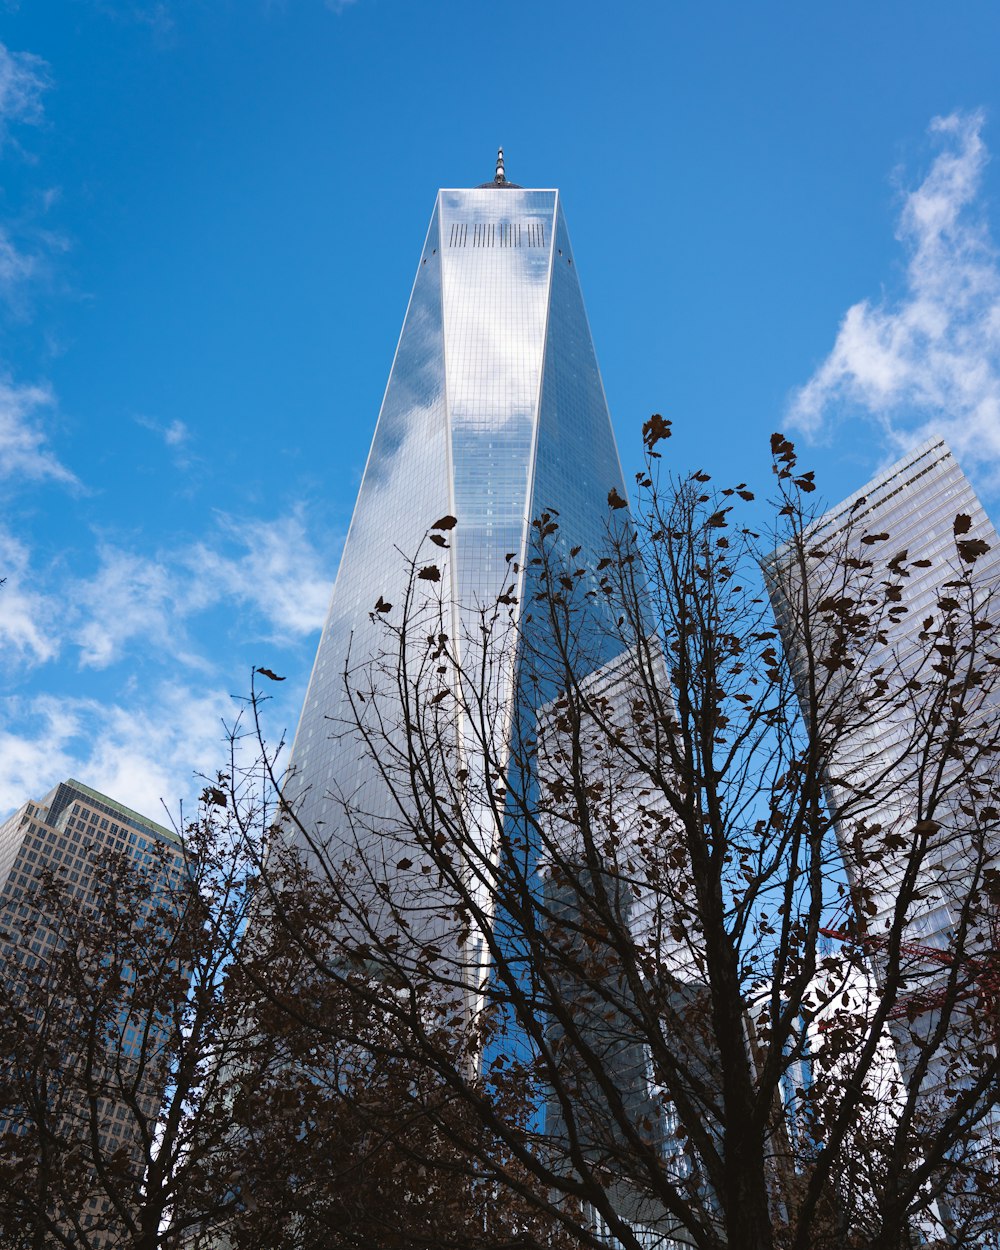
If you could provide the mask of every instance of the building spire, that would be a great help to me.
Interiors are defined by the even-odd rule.
[[[507,180],[505,173],[503,148],[499,147],[497,154],[495,173],[494,179],[478,185],[477,189],[521,189],[518,185]]]

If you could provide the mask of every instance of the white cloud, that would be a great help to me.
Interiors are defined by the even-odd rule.
[[[37,124],[42,120],[42,95],[49,85],[48,67],[42,59],[29,53],[12,52],[0,42],[0,147],[7,140],[11,126],[18,123]]]
[[[0,729],[0,791],[5,803],[16,805],[28,797],[41,798],[57,781],[74,777],[161,823],[167,823],[161,798],[174,813],[180,800],[194,801],[202,786],[195,773],[210,775],[226,762],[225,724],[233,724],[238,710],[228,694],[218,689],[193,690],[178,683],[164,682],[152,689],[144,701],[130,700],[128,706],[81,698],[42,696],[23,701],[9,700],[5,724],[16,723],[20,730]]]
[[[945,436],[964,463],[977,466],[994,485],[1000,483],[1000,267],[981,199],[981,178],[989,156],[982,138],[984,115],[978,111],[935,118],[929,132],[941,148],[923,182],[905,197],[896,233],[907,257],[905,287],[898,297],[861,301],[847,311],[830,354],[792,399],[790,415],[792,423],[814,437],[823,433],[841,416],[860,415],[876,420],[895,449],[903,450],[933,433]]]
[[[192,555],[192,563],[205,593],[224,595],[253,607],[264,617],[271,632],[278,637],[303,637],[323,627],[333,580],[308,536],[301,515],[296,514],[271,521],[248,521],[227,517],[221,519],[225,532],[246,550],[236,556],[229,556],[201,544]]]
[[[80,664],[85,667],[103,668],[120,658],[127,644],[138,637],[150,654],[178,656],[178,647],[182,646],[183,588],[165,564],[110,546],[100,548],[100,567],[93,578],[76,582],[70,597],[79,615],[79,623],[74,633],[74,640],[80,649]]]
[[[24,476],[33,479],[49,478],[69,483],[76,479],[47,449],[45,436],[39,425],[39,413],[54,403],[48,387],[15,383],[8,375],[0,375],[0,478]],[[43,60],[30,54],[12,52],[0,42],[0,149],[9,139],[12,128],[18,124],[39,124],[43,118],[42,95],[49,84],[48,67]],[[18,311],[23,289],[45,269],[43,252],[64,247],[66,242],[53,232],[37,235],[33,242],[41,245],[42,251],[32,254],[19,247],[6,223],[0,225],[0,299]]]
[[[57,231],[39,229],[22,223],[22,235],[31,249],[19,245],[6,225],[0,224],[0,297],[17,319],[26,320],[31,310],[28,296],[36,289],[50,280],[53,272],[52,255],[67,250],[69,245]]]
[[[234,724],[241,707],[219,683],[234,680],[231,658],[220,664],[219,640],[195,633],[193,618],[210,608],[225,607],[241,640],[248,638],[254,616],[263,618],[268,630],[295,639],[319,624],[329,580],[298,516],[240,524],[227,517],[217,548],[175,549],[152,560],[114,546],[102,546],[98,570],[91,579],[62,582],[58,599],[41,586],[24,545],[0,531],[0,561],[10,580],[0,591],[0,654],[6,659],[41,663],[63,659],[44,685],[62,692],[6,697],[0,717],[0,801],[10,805],[44,794],[59,780],[73,775],[153,818],[164,819],[161,796],[175,812],[178,800],[194,801],[202,785],[194,773],[211,775],[226,762],[225,726]],[[81,667],[105,668],[126,659],[129,645],[139,640],[144,674],[130,673],[124,689],[107,699],[81,696],[66,661],[70,643],[78,647]],[[278,698],[270,714],[288,724],[303,693],[294,680],[269,694]],[[238,695],[250,689],[249,664],[235,679]],[[239,619],[239,603],[246,604],[247,619]],[[253,662],[275,663],[269,654]]]
[[[135,418],[137,423],[162,438],[166,446],[171,449],[178,450],[188,442],[191,436],[189,427],[183,421],[176,419],[165,425],[149,417],[141,415]]]
[[[38,258],[20,250],[13,242],[7,230],[0,226],[0,287],[8,298],[25,282],[34,277],[38,269]]]
[[[40,415],[54,404],[52,392],[46,385],[17,384],[8,377],[0,376],[0,476],[15,479],[20,477],[36,480],[49,479],[67,484],[77,484],[77,479],[54,455],[47,446],[47,438],[41,426]]]
[[[79,765],[94,786],[155,819],[164,820],[161,798],[175,812],[179,800],[191,800],[203,788],[194,773],[212,775],[226,762],[225,725],[235,722],[237,710],[229,693],[221,690],[192,690],[186,685],[165,683],[156,688],[154,699],[144,707],[112,705],[95,707],[96,735],[89,739],[87,752]]]
[[[301,515],[295,514],[271,521],[221,518],[217,541],[163,552],[151,557],[108,544],[101,546],[99,568],[93,577],[75,582],[68,597],[75,606],[71,637],[80,650],[80,662],[83,667],[103,668],[120,660],[131,642],[139,640],[146,655],[179,660],[190,666],[208,669],[208,661],[198,656],[187,627],[190,619],[221,604],[243,605],[248,617],[238,622],[238,631],[245,639],[252,636],[256,616],[261,635],[275,641],[297,641],[322,627],[333,578],[308,536]]]
[[[179,420],[175,420],[162,430],[163,439],[169,447],[178,447],[187,441],[190,436],[190,432],[185,423]]]
[[[0,590],[0,656],[20,664],[43,663],[55,658],[59,650],[59,640],[54,627],[60,618],[60,611],[55,601],[33,588],[27,546],[0,530],[0,578],[6,579]]]
[[[210,672],[214,664],[203,642],[193,637],[195,617],[225,604],[235,622],[234,632],[244,639],[264,638],[277,643],[295,643],[322,628],[333,576],[308,536],[301,515],[295,514],[270,521],[221,518],[215,542],[169,549],[151,556],[106,542],[99,546],[97,570],[91,576],[62,581],[57,598],[47,584],[48,576],[31,569],[28,547],[0,529],[0,578],[8,578],[0,590],[0,659],[8,665],[41,664],[57,658],[69,645],[75,648],[80,668],[104,669],[123,660],[133,643],[139,643],[145,662],[180,663],[195,671]]]

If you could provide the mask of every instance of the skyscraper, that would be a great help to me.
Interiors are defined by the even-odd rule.
[[[405,773],[403,688],[421,666],[421,652],[443,640],[465,674],[486,673],[476,690],[490,702],[475,726],[476,704],[441,730],[457,745],[449,761],[440,741],[427,745],[426,767],[458,775],[467,841],[455,854],[469,866],[470,894],[480,890],[478,915],[493,916],[503,890],[491,873],[503,846],[519,845],[523,866],[511,872],[527,890],[548,891],[548,912],[572,911],[579,899],[554,899],[538,871],[542,851],[530,834],[519,838],[516,809],[505,807],[506,782],[528,760],[509,790],[530,797],[539,781],[531,749],[514,765],[519,735],[531,736],[542,708],[561,689],[558,671],[539,676],[549,644],[537,558],[543,535],[553,559],[589,580],[610,542],[628,540],[626,489],[558,190],[521,188],[507,181],[500,151],[494,180],[474,188],[438,191],[296,736],[285,787],[307,840],[335,874],[345,860],[352,864],[336,924],[361,922],[402,963],[429,926],[435,946],[458,951],[459,971],[442,982],[464,982],[472,1012],[489,970],[475,931],[456,938],[458,909],[445,898],[434,917],[437,874],[428,863],[419,876],[412,842],[426,830],[408,820],[382,769]],[[595,590],[573,677],[602,681],[628,648]],[[617,1037],[609,1043],[608,1060],[637,1117],[651,1114],[642,1043]],[[651,1225],[661,1215],[623,1184],[615,1202],[627,1218]],[[412,674],[400,674],[395,630],[406,627]],[[597,1156],[599,1108],[582,1133]],[[501,603],[497,651],[482,641]],[[514,1027],[503,1038],[510,1050],[526,1044]],[[374,657],[381,681],[374,693],[366,669]],[[557,1115],[550,1128],[554,1144],[561,1141]],[[366,743],[356,719],[374,734]]]
[[[946,443],[932,437],[820,518],[808,532],[809,544],[825,551],[810,562],[803,578],[791,551],[778,552],[771,570],[772,597],[792,666],[803,663],[803,635],[791,600],[804,592],[813,600],[813,646],[820,648],[830,640],[823,632],[841,628],[837,617],[824,618],[828,602],[867,603],[873,616],[880,611],[878,636],[866,637],[866,652],[850,656],[850,682],[868,683],[883,675],[888,682],[913,683],[910,697],[893,697],[890,687],[871,713],[839,725],[829,769],[831,798],[838,807],[850,798],[849,787],[862,790],[870,783],[872,809],[862,814],[886,828],[898,825],[905,836],[895,855],[882,852],[869,863],[870,851],[859,851],[846,819],[837,830],[856,899],[864,891],[866,924],[874,935],[890,930],[899,900],[900,875],[907,858],[914,855],[911,826],[924,812],[932,771],[919,743],[908,749],[916,719],[932,714],[933,660],[947,658],[976,630],[1000,622],[1000,537]],[[940,761],[939,806],[933,814],[939,827],[920,854],[918,900],[906,922],[904,938],[946,948],[972,882],[978,878],[973,865],[990,847],[976,849],[968,842],[976,822],[957,808],[962,797],[956,769]],[[997,695],[965,691],[966,733],[978,723],[992,736]],[[820,712],[827,717],[837,714],[836,697],[843,685],[828,684]],[[893,582],[897,585],[880,609],[873,594]],[[955,637],[936,636],[935,629],[947,627],[950,612]]]
[[[393,808],[368,751],[349,730],[353,715],[345,692],[345,673],[378,652],[382,636],[376,602],[402,610],[410,573],[404,557],[413,556],[436,520],[446,521],[430,548],[424,540],[422,566],[431,566],[434,553],[446,556],[428,572],[447,600],[467,613],[495,602],[517,565],[521,602],[531,520],[545,509],[559,513],[560,540],[593,552],[607,538],[609,490],[624,494],[623,478],[559,194],[553,189],[524,189],[506,180],[501,150],[494,179],[473,189],[441,190],[434,206],[293,747],[286,789],[306,830],[328,844],[364,842],[364,857],[370,865],[383,854],[375,837],[346,829],[345,808],[365,813],[369,831]],[[513,700],[516,680],[512,666],[502,678],[501,702]],[[463,631],[457,616],[448,632],[455,641]],[[388,708],[384,722],[398,714]]]
[[[925,1237],[954,1239],[975,1211],[975,1185],[964,1191],[962,1175],[995,1175],[1000,1126],[984,1095],[997,1040],[993,972],[1000,873],[1000,825],[996,768],[1000,690],[996,674],[1000,605],[1000,537],[945,441],[933,436],[808,527],[804,543],[777,551],[769,570],[770,590],[787,655],[808,695],[809,718],[825,756],[829,799],[853,907],[845,926],[828,931],[867,963],[874,992],[863,1015],[883,1004],[894,1056],[879,1063],[888,1094],[878,1095],[887,1123],[908,1125],[920,1141],[922,1115],[937,1129],[947,1116],[976,1125],[951,1150],[960,1180],[944,1182],[921,1223]],[[854,985],[864,984],[864,968],[855,966]]]
[[[135,1007],[127,987],[120,989],[100,1029],[89,1033],[101,1010],[100,976],[88,981],[87,953],[80,952],[80,977],[70,992],[66,978],[55,974],[52,961],[69,947],[75,949],[73,915],[93,918],[99,893],[109,889],[108,866],[118,856],[134,878],[148,883],[148,905],[177,885],[186,869],[183,851],[176,833],[74,779],[59,783],[44,798],[26,802],[0,826],[0,983],[7,1017],[24,1015],[17,1038],[19,1046],[44,1047],[45,1063],[39,1066],[4,1053],[3,1081],[6,1104],[0,1115],[0,1138],[36,1141],[50,1175],[44,1205],[70,1242],[78,1229],[86,1229],[90,1245],[120,1245],[120,1229],[114,1233],[116,1216],[90,1153],[96,1139],[101,1160],[119,1157],[116,1175],[123,1186],[130,1172],[137,1190],[145,1160],[143,1137],[155,1123],[168,1080],[167,1063],[158,1061],[160,1031],[147,1006]],[[122,944],[123,933],[107,933],[108,948],[100,954],[102,969],[110,969],[112,947]],[[62,1161],[74,1153],[81,1167],[61,1173]],[[79,1004],[93,994],[91,1015]],[[170,1000],[165,986],[159,1004],[162,1011]],[[144,917],[133,915],[137,927]]]
[[[992,969],[996,940],[996,883],[1000,878],[1000,819],[997,801],[998,704],[997,644],[1000,627],[1000,537],[944,440],[932,437],[809,527],[803,543],[780,549],[768,571],[772,598],[787,654],[802,688],[816,690],[807,706],[815,738],[826,759],[827,796],[853,904],[848,925],[827,931],[867,958],[901,1073],[891,1096],[880,1100],[887,1123],[918,1124],[925,1114],[936,1127],[949,1115],[976,1125],[951,1151],[969,1173],[995,1174],[1000,1127],[985,1095],[997,1037]],[[928,1221],[948,1227],[950,1238],[970,1216],[974,1186],[964,1193],[961,1179],[943,1184]]]

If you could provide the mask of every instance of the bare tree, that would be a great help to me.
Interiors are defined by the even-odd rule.
[[[200,817],[184,830],[184,870],[161,848],[146,859],[92,849],[92,867],[79,888],[52,872],[42,873],[31,892],[14,901],[4,919],[10,947],[0,980],[0,1123],[0,1243],[7,1247],[134,1247],[141,1250],[176,1244],[187,1232],[232,1210],[237,1197],[226,1179],[233,1147],[229,1116],[234,1075],[247,1080],[268,1051],[245,1027],[252,1013],[232,1000],[229,972],[248,917],[258,856],[249,859],[234,840],[219,783],[205,789]]]
[[[269,870],[269,899],[260,916],[260,932],[243,956],[239,975],[249,983],[241,998],[258,1003],[254,1027],[268,1038],[278,1059],[265,1075],[244,1082],[232,1104],[233,1168],[240,1195],[239,1210],[224,1222],[227,1243],[238,1250],[266,1246],[279,1250],[376,1250],[473,1250],[539,1246],[562,1250],[572,1244],[543,1202],[524,1200],[534,1182],[480,1117],[414,1049],[410,997],[416,989],[397,980],[391,988],[376,976],[363,953],[355,950],[332,977],[319,954],[329,919],[321,910],[328,898],[286,860],[279,874],[272,851]],[[418,1035],[428,1049],[457,1057],[462,1038],[447,999],[429,992],[420,994]],[[525,1101],[520,1090],[509,1090],[504,1103],[503,1120],[525,1133]]]
[[[998,624],[994,586],[980,575],[958,520],[951,584],[917,632],[897,629],[908,606],[908,554],[847,524],[831,534],[809,511],[815,482],[780,435],[772,440],[775,501],[765,508],[743,483],[717,490],[702,471],[677,480],[660,476],[658,448],[670,425],[656,416],[644,428],[648,457],[633,521],[612,490],[605,550],[587,550],[555,514],[540,511],[524,568],[511,556],[508,581],[494,604],[454,605],[438,572],[448,553],[416,554],[406,602],[391,606],[371,588],[385,643],[376,657],[351,657],[344,671],[351,712],[330,730],[360,745],[378,782],[332,794],[323,828],[304,828],[290,801],[282,819],[290,855],[304,864],[312,910],[305,926],[272,883],[268,919],[297,949],[310,978],[341,1004],[332,1014],[298,997],[296,1009],[324,1063],[353,1046],[380,1070],[402,1074],[394,1098],[494,1193],[508,1192],[580,1245],[782,1248],[845,1247],[886,1250],[947,1236],[971,1246],[996,1227],[997,1062],[991,918],[996,902]],[[929,874],[948,875],[956,922],[940,959],[911,939],[925,906]],[[871,920],[891,890],[889,924],[874,931]]]
[[[587,1246],[895,1250],[923,1242],[982,1245],[998,1225],[996,988],[998,604],[988,546],[961,513],[929,606],[924,557],[866,529],[863,511],[817,521],[809,508],[815,485],[784,438],[772,439],[774,501],[764,506],[743,483],[715,490],[704,473],[661,477],[659,451],[670,424],[652,417],[635,512],[612,490],[604,547],[594,550],[552,511],[539,511],[526,560],[509,557],[507,580],[493,603],[453,603],[447,561],[461,538],[461,518],[440,518],[412,563],[408,594],[395,606],[371,594],[384,645],[344,666],[348,714],[329,726],[367,767],[342,779],[321,826],[303,825],[260,726],[261,697],[253,695],[255,753],[213,780],[185,837],[189,873],[172,883],[159,866],[106,859],[85,897],[43,877],[31,907],[7,919],[15,951],[2,990],[0,1245],[277,1247],[281,1250]],[[932,910],[948,910],[949,928],[936,946],[920,939]]]
[[[154,852],[147,861],[93,847],[83,886],[49,870],[40,874],[32,890],[12,900],[3,918],[6,953],[0,985],[0,1241],[5,1250],[63,1247],[90,1250],[232,1248],[451,1250],[538,1245],[557,1250],[568,1243],[543,1203],[526,1203],[519,1192],[532,1182],[432,1068],[411,1062],[392,1014],[379,1009],[388,987],[372,980],[362,951],[354,947],[340,977],[328,978],[310,957],[332,917],[310,871],[271,845],[277,831],[278,797],[237,724],[231,735],[231,767],[204,787],[198,818],[182,829],[184,872],[171,851]],[[440,1014],[420,1017],[424,1038],[459,1037],[449,1002],[439,1001]],[[513,1090],[504,1117],[524,1127],[524,1099]],[[481,1160],[497,1149],[499,1183]]]

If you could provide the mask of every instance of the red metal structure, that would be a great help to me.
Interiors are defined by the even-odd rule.
[[[943,1005],[953,991],[956,1001],[974,997],[980,1000],[983,1012],[992,1020],[995,1036],[1000,1030],[997,1008],[1000,1003],[1000,949],[997,917],[991,919],[992,949],[980,957],[964,957],[961,962],[966,975],[950,990],[945,987],[916,992],[900,998],[888,1013],[887,1019],[914,1018],[918,1015]],[[955,966],[956,958],[952,952],[902,940],[899,944],[900,953],[948,967]],[[820,935],[865,949],[889,946],[889,939],[879,936],[859,936],[840,929],[819,928]]]

